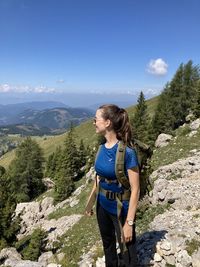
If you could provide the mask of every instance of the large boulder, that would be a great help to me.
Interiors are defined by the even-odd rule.
[[[193,131],[197,130],[200,126],[200,118],[197,119],[190,124],[190,129]]]
[[[160,134],[157,138],[156,142],[155,143],[155,147],[159,147],[157,148],[167,146],[168,144],[172,139],[173,138],[172,135],[161,133],[163,134]]]

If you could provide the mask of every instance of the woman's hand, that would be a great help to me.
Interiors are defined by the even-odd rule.
[[[123,225],[123,230],[125,241],[126,243],[132,241],[133,230],[132,226],[128,225],[125,221],[124,227]]]
[[[92,216],[94,214],[93,210],[89,210],[91,211],[85,211],[85,215],[88,216]]]

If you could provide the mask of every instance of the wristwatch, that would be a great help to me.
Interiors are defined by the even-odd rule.
[[[132,220],[126,220],[126,221],[129,226],[132,226],[136,223]]]

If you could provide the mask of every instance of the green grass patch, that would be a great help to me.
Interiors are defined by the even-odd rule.
[[[91,247],[95,244],[97,240],[100,240],[99,232],[97,223],[96,219],[95,215],[91,217],[83,216],[77,224],[76,224],[62,236],[59,240],[60,245],[58,246],[62,245],[62,250],[65,254],[65,258],[61,261],[62,267],[73,267],[77,266],[77,262],[80,261],[80,256],[89,251]]]
[[[38,197],[33,200],[38,202],[43,200],[44,198],[49,197],[53,197],[53,190],[50,190],[46,191],[42,194],[38,196]]]
[[[193,239],[189,241],[190,240],[186,240],[185,245],[186,243],[186,250],[190,256],[197,250],[199,249],[200,245],[200,241],[193,238]]]
[[[164,213],[165,211],[169,209],[170,205],[170,204],[166,203],[168,204],[162,205],[151,206],[147,204],[145,204],[138,208],[136,216],[136,226],[137,226],[136,230],[138,234],[142,234],[143,233],[149,229],[149,225],[157,215]]]
[[[75,214],[84,214],[84,212],[86,204],[88,198],[90,193],[93,186],[93,182],[92,182],[86,186],[77,198],[79,199],[79,203],[73,207],[70,207],[68,203],[66,206],[55,211],[50,214],[49,213],[48,219],[58,219],[62,217],[63,216],[69,216]],[[82,184],[84,181],[83,179]],[[79,184],[80,186],[80,181]]]
[[[191,137],[187,137],[184,135],[178,135],[176,139],[174,139],[166,146],[155,150],[152,156],[151,163],[152,168],[155,170],[164,165],[170,164],[176,161],[181,158],[185,158],[189,156],[190,156],[190,150],[196,149],[200,149],[200,130],[198,130],[197,134]]]
[[[200,218],[200,214],[195,214],[194,213],[193,218],[198,219],[196,218]]]
[[[185,136],[191,132],[191,130],[189,126],[190,125],[186,125],[181,127],[180,127],[176,130],[175,131],[175,135],[178,136]]]

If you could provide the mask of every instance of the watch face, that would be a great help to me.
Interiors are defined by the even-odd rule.
[[[129,220],[127,221],[128,225],[132,226],[134,224],[133,220]]]

